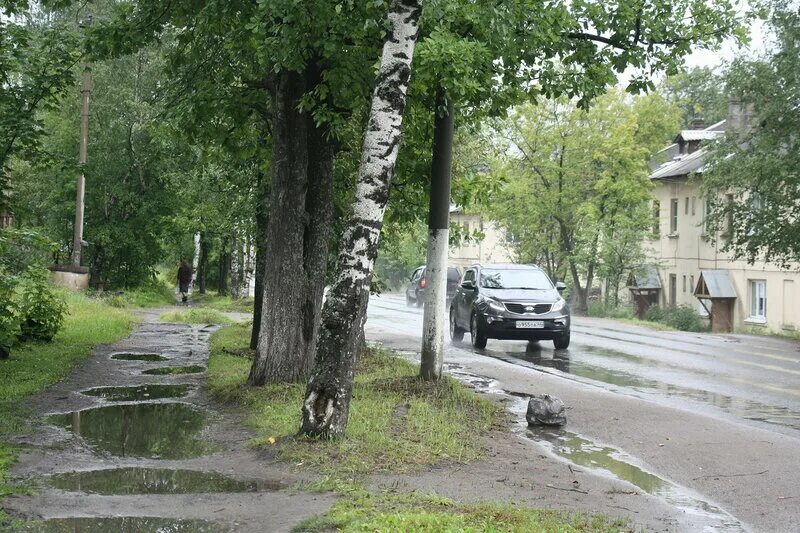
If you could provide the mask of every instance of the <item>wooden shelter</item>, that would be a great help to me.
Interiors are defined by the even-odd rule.
[[[711,321],[712,333],[732,332],[733,324],[734,305],[737,297],[735,288],[727,270],[702,270],[693,293],[707,310]],[[705,301],[711,301],[711,309],[707,307]]]
[[[632,271],[628,279],[628,288],[631,293],[636,310],[636,316],[640,319],[644,319],[647,311],[651,305],[657,305],[659,301],[660,293],[662,286],[656,265],[647,265],[636,270]]]

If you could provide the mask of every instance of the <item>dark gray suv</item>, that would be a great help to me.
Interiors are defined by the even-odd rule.
[[[506,264],[472,265],[465,273],[450,306],[450,339],[455,342],[461,341],[465,332],[470,332],[473,346],[484,349],[488,339],[553,340],[556,349],[566,349],[570,342],[570,312],[567,303],[560,294],[567,286],[563,283],[553,283],[547,274],[537,266]]]

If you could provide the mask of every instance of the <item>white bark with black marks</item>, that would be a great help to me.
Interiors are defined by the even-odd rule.
[[[324,307],[313,373],[308,383],[302,410],[301,434],[325,438],[344,436],[347,424],[360,334],[365,318],[373,265],[377,254],[378,241],[400,143],[401,127],[414,50],[418,36],[418,21],[421,10],[421,0],[393,0],[389,10],[391,32],[385,43],[373,94],[369,120],[364,140],[356,190],[349,222],[343,237],[336,278]]]

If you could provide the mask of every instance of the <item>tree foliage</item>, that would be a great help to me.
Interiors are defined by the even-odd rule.
[[[571,279],[577,309],[585,309],[587,293],[598,275],[607,281],[612,293],[617,291],[623,272],[642,261],[641,243],[651,223],[649,210],[650,194],[648,159],[677,126],[679,112],[657,95],[638,98],[631,104],[621,92],[614,91],[600,98],[588,111],[575,108],[569,101],[559,100],[536,106],[532,105],[520,106],[508,119],[498,125],[497,135],[505,141],[501,146],[503,156],[495,170],[503,174],[507,183],[489,210],[490,215],[504,225],[513,236],[518,261],[540,263],[554,279]]]
[[[785,266],[796,265],[800,259],[800,205],[797,201],[800,193],[800,82],[800,15],[792,1],[775,0],[769,21],[776,37],[775,49],[760,60],[741,59],[734,62],[726,76],[728,92],[739,101],[742,121],[731,125],[726,136],[714,146],[708,172],[704,172],[703,181],[710,204],[709,227],[722,236],[724,249],[738,257],[751,261],[765,259]]]

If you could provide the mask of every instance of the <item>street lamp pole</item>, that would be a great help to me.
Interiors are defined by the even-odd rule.
[[[73,249],[71,259],[72,266],[80,266],[83,240],[84,208],[85,184],[85,167],[87,160],[88,130],[89,128],[89,106],[92,87],[92,76],[91,69],[87,66],[83,71],[81,87],[81,96],[82,104],[80,134],[79,163],[81,168],[81,173],[77,183],[77,191],[75,221],[74,226]]]

